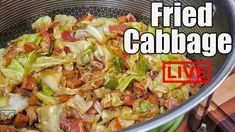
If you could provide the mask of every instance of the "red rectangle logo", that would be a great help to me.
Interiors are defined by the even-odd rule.
[[[163,83],[209,83],[211,78],[211,74],[210,72],[211,66],[210,62],[204,61],[191,62],[187,61],[179,62],[163,62],[162,72],[163,74]]]

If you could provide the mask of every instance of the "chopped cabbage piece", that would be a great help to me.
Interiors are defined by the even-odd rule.
[[[25,69],[25,74],[29,74],[30,70],[32,66],[32,65],[36,59],[36,58],[40,56],[36,53],[34,52],[30,52],[32,53],[27,54],[22,57],[18,59],[21,64],[23,64],[23,65]]]
[[[4,75],[5,76],[12,81],[13,84],[17,84],[21,82],[23,79],[25,71],[23,67],[20,63],[20,62],[15,59],[13,59],[10,65],[6,68],[2,68],[0,69],[1,71]]]
[[[133,112],[132,108],[125,106],[123,106],[121,110],[119,118],[120,116],[121,119],[128,120],[137,120],[138,119],[138,115],[134,113],[134,110]]]
[[[56,15],[54,19],[54,21],[57,21],[61,24],[66,24],[70,26],[74,26],[77,21],[77,19],[76,18],[72,16],[60,15]]]
[[[38,57],[34,63],[33,63],[32,67],[32,71],[36,71],[37,72],[47,68],[52,67],[57,65],[68,64],[75,62],[76,61],[72,58],[68,56],[51,56],[49,57],[45,56],[41,56],[43,57]]]
[[[117,93],[111,93],[111,96],[112,106],[116,107],[114,106],[119,106],[123,104],[123,103],[120,98],[120,95]]]
[[[127,77],[123,78],[121,82],[119,84],[116,89],[121,89],[119,90],[124,91],[125,89],[130,83],[133,79],[140,80],[142,80],[142,78],[135,75],[130,75]]]
[[[32,26],[33,29],[37,29],[45,27],[47,27],[52,23],[52,19],[48,16],[43,16],[45,17],[40,17],[40,18],[36,20],[37,21],[33,23]]]
[[[91,24],[95,26],[99,26],[106,25],[106,26],[113,25],[117,25],[118,24],[117,19],[113,18],[97,18],[93,19]]]
[[[53,104],[57,104],[58,103],[58,99],[45,95],[43,94],[45,93],[39,92],[38,91],[36,95],[38,99],[42,101],[42,102],[46,104],[51,104],[49,105]]]
[[[37,45],[39,45],[42,39],[42,36],[38,33],[34,33],[36,34],[25,34],[21,36],[12,42],[16,41],[18,43],[16,43],[18,47],[20,47],[25,46],[23,45],[27,42],[32,42]]]
[[[0,110],[15,110],[15,114],[23,110],[28,107],[28,99],[19,94],[14,94],[10,93],[9,96],[8,105],[4,107],[0,108]]]
[[[41,131],[50,132],[57,132],[61,131],[59,127],[60,123],[60,116],[63,111],[63,104],[57,104],[59,105],[47,106],[43,106],[39,107],[36,111],[38,115],[39,123],[40,123],[39,126]]]
[[[126,120],[119,118],[118,119],[119,121],[122,127],[122,128],[126,128],[131,126],[134,125],[135,121],[136,120]]]
[[[70,99],[67,103],[67,105],[74,108],[82,114],[86,113],[91,107],[93,105],[93,101],[85,101],[81,96],[77,94],[75,97]]]
[[[111,63],[112,65],[112,60],[111,62],[112,58],[112,55],[108,49],[106,47],[102,46],[97,46],[97,48],[95,52],[94,51],[94,56],[100,61],[104,63],[106,67],[110,66]]]
[[[46,70],[40,73],[40,77],[42,81],[43,82],[53,91],[58,93],[59,91],[60,93],[59,83],[62,77],[62,73],[57,71],[48,69],[49,70]]]
[[[104,97],[106,94],[110,93],[111,90],[103,87],[102,88],[96,89],[94,91],[97,97],[100,98]]]
[[[152,109],[152,105],[149,101],[145,100],[142,100],[139,105],[140,109],[139,108],[140,112],[146,112]]]
[[[102,115],[101,113],[102,122],[98,123],[100,124],[103,124],[113,119],[114,117],[114,111],[110,110],[103,110]]]
[[[104,33],[96,28],[96,27],[89,25],[88,25],[86,29],[86,31],[90,34],[95,38],[99,41],[97,42],[100,42],[102,44],[106,44],[107,40],[107,39]]]

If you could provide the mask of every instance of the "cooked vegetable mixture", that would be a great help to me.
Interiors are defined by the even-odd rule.
[[[147,25],[142,22],[137,22],[135,17],[131,13],[126,16],[121,16],[117,18],[99,18],[89,14],[85,15],[79,20],[72,16],[60,15],[56,15],[53,20],[48,16],[42,17],[32,24],[32,28],[37,32],[33,34],[25,34],[9,42],[9,47],[0,49],[0,101],[1,121],[0,131],[36,130],[38,131],[57,132],[61,131],[72,132],[83,132],[87,131],[108,132],[123,129],[148,120],[176,107],[189,98],[189,96],[199,90],[198,86],[190,84],[170,83],[162,83],[162,65],[163,61],[190,61],[183,55],[178,55],[168,54],[162,55],[158,54],[146,55],[139,53],[132,55],[126,54],[123,49],[123,33],[128,28],[137,28],[141,33],[148,32],[155,32],[154,28]],[[3,119],[9,110],[14,111],[14,115]],[[165,33],[170,29],[164,28]]]

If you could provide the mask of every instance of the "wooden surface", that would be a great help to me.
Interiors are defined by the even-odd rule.
[[[208,112],[209,112],[207,116],[210,120],[207,125],[209,126],[206,126],[210,128],[214,127],[215,128],[217,124],[223,121],[224,121],[225,116],[227,119],[228,117],[231,118],[235,123],[235,118],[231,116],[234,112],[235,114],[235,74],[229,76],[221,85],[215,92],[213,96],[212,101],[209,107]],[[188,114],[186,114],[183,121],[179,127],[176,132],[190,132],[187,122],[189,117],[188,118]],[[206,103],[205,101],[201,103],[200,107],[202,107],[202,111],[205,104]],[[234,122],[231,122],[226,124],[234,125],[235,127],[235,124],[230,124]],[[199,110],[199,114],[200,116],[200,112]]]

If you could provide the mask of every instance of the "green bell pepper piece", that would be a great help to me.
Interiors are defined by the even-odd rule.
[[[38,96],[36,97],[44,103],[47,104],[57,104],[59,101],[59,99],[54,97],[47,96],[43,93],[39,91],[40,92],[37,92],[36,96]]]
[[[107,88],[112,89],[112,90],[116,88],[117,87],[119,83],[116,77],[113,76],[109,76],[106,80],[104,84],[104,87]]]
[[[53,93],[53,91],[45,84],[44,83],[42,89],[44,94],[47,96],[51,96]]]
[[[115,55],[113,58],[113,61],[115,69],[116,72],[119,73],[121,72],[121,61],[120,57],[119,57]]]
[[[119,84],[116,88],[116,89],[120,89],[120,91],[124,91],[125,89],[130,83],[133,79],[135,79],[139,81],[143,79],[142,78],[135,75],[131,75],[127,77],[122,80],[120,84],[119,82]]]
[[[137,65],[137,71],[140,75],[144,76],[146,74],[147,70],[147,65],[146,61],[142,58],[142,60],[141,58]]]

